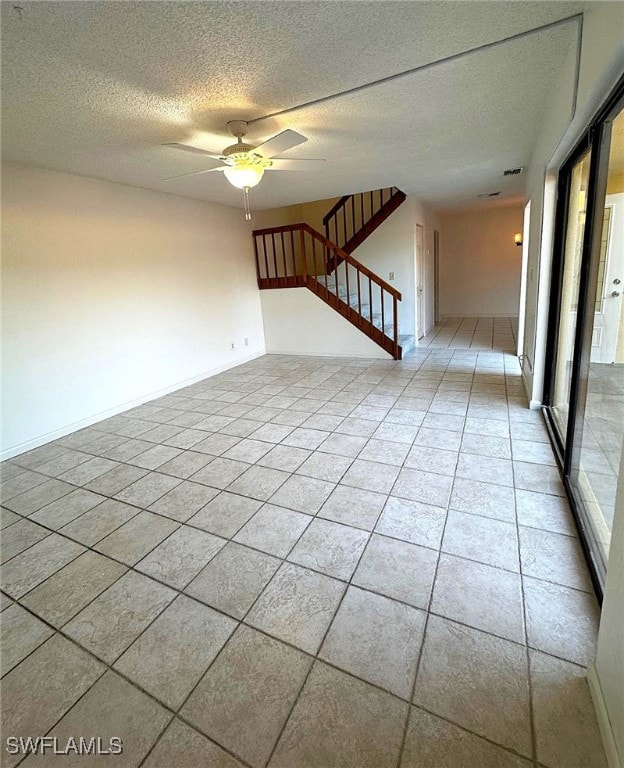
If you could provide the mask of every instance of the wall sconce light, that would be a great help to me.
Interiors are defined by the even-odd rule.
[[[516,233],[514,236],[514,241],[516,246],[522,246],[523,242],[523,238],[522,233]]]

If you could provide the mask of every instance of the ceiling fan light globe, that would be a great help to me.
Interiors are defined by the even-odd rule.
[[[254,187],[262,180],[264,169],[255,165],[238,164],[224,169],[224,174],[230,183],[237,188],[242,189],[246,187]]]

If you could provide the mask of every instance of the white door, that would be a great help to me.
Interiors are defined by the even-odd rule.
[[[592,342],[591,361],[597,363],[614,363],[615,361],[622,308],[622,292],[624,284],[624,193],[606,195],[597,290]]]
[[[415,237],[416,265],[416,293],[417,339],[421,339],[425,333],[425,266],[424,243],[424,227],[417,223]]]

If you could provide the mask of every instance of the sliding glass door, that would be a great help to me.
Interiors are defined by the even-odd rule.
[[[545,399],[547,416],[563,468],[565,486],[570,498],[597,588],[599,593],[605,580],[624,432],[624,304],[622,300],[624,281],[624,83],[590,128],[560,173],[548,347],[551,366],[548,372]]]

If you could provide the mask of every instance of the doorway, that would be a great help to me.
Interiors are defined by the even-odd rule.
[[[415,239],[416,265],[416,311],[417,321],[416,325],[417,333],[417,341],[424,337],[426,324],[425,315],[425,266],[424,243],[424,228],[421,224],[416,224]]]
[[[564,484],[572,505],[597,590],[600,594],[606,576],[620,462],[624,441],[624,314],[622,296],[624,271],[624,82],[586,132],[560,172],[547,357],[551,362],[545,389],[545,408],[553,439],[563,467]]]
[[[434,288],[434,323],[437,325],[440,319],[439,302],[439,276],[440,272],[439,257],[439,239],[440,235],[438,230],[434,230]]]

